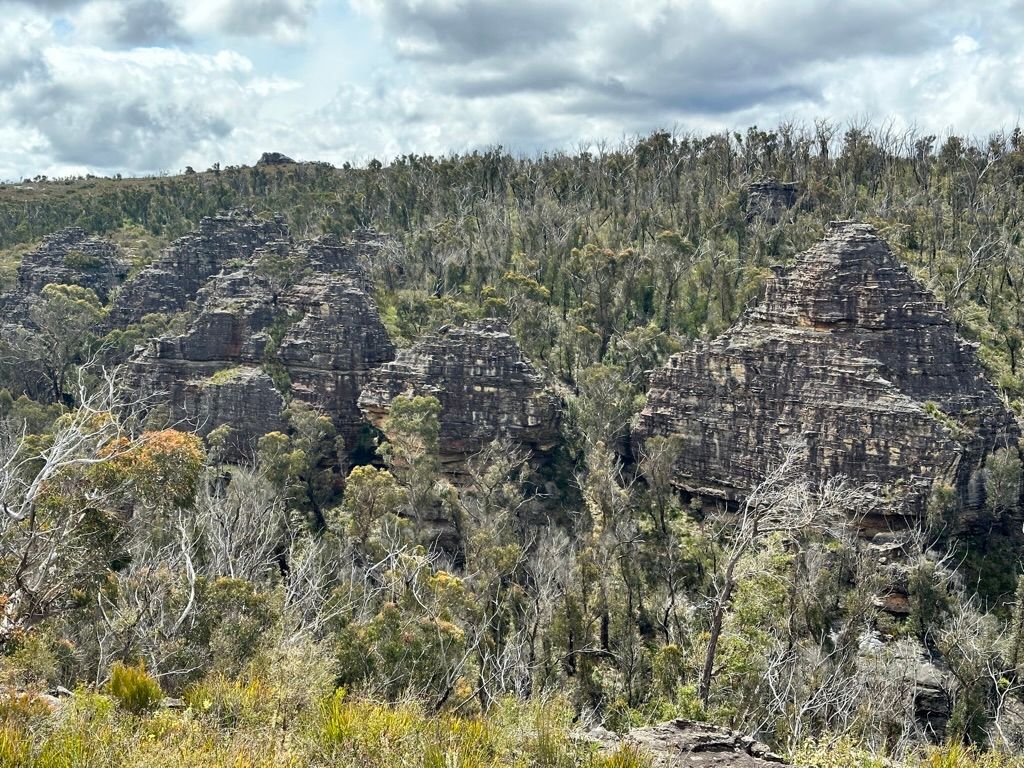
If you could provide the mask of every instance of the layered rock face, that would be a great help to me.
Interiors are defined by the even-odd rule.
[[[736,501],[742,499],[792,442],[799,446],[812,480],[843,474],[858,482],[878,486],[889,501],[882,513],[903,516],[921,514],[934,483],[949,484],[965,510],[979,510],[984,500],[982,464],[995,448],[1016,445],[1021,433],[1016,422],[986,380],[973,348],[960,339],[941,305],[898,263],[887,246],[868,225],[837,221],[821,243],[798,257],[795,267],[769,282],[764,300],[721,337],[677,355],[652,376],[650,391],[634,435],[639,444],[654,435],[680,435],[683,447],[674,469],[677,487],[699,497]]]
[[[18,292],[26,294],[38,294],[48,284],[63,284],[76,285],[93,290],[104,304],[108,300],[110,293],[127,276],[128,266],[118,255],[115,245],[108,240],[90,236],[81,228],[71,227],[46,236],[39,248],[25,255],[18,269],[17,278]]]
[[[433,395],[441,404],[439,444],[442,462],[448,472],[459,474],[468,458],[499,438],[524,446],[535,454],[545,454],[558,440],[558,410],[556,398],[544,388],[543,379],[521,351],[503,323],[493,320],[474,321],[461,328],[444,329],[399,352],[397,358],[374,372],[359,398],[359,406],[370,421],[382,429],[392,401],[402,394]]]
[[[359,246],[330,237],[292,247],[280,240],[255,248],[248,264],[218,275],[196,295],[197,310],[187,332],[180,336],[152,340],[134,356],[132,366],[139,390],[157,394],[156,398],[167,405],[169,419],[205,434],[225,423],[233,428],[230,456],[250,453],[260,435],[283,428],[280,415],[285,399],[275,386],[283,387],[297,401],[320,407],[331,417],[349,449],[355,446],[363,418],[355,402],[370,370],[392,359],[395,352],[371,298],[364,290],[366,280],[358,265]],[[297,282],[281,287],[262,266],[267,259],[290,258]]]
[[[321,407],[330,415],[349,450],[356,446],[363,418],[357,403],[362,388],[369,379],[372,370],[394,358],[395,349],[380,319],[374,302],[354,278],[318,273],[297,285],[287,299],[290,317],[297,318],[282,339],[277,352],[278,358],[290,376],[292,396],[297,400]]]
[[[204,218],[196,231],[178,239],[165,250],[159,259],[126,284],[118,295],[111,310],[110,321],[114,326],[123,326],[138,321],[148,313],[173,313],[183,310],[207,281],[223,269],[250,261],[257,249],[275,243],[286,247],[290,239],[287,227],[281,219],[265,220],[243,213],[234,213]]]
[[[796,204],[798,193],[797,185],[790,183],[784,183],[775,179],[767,178],[752,183],[748,186],[747,207],[747,221],[761,220],[773,226],[784,218],[788,210]]]

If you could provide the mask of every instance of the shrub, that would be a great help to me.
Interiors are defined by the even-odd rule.
[[[132,714],[141,715],[153,710],[163,700],[163,693],[157,680],[148,674],[141,663],[137,666],[129,666],[116,661],[112,668],[108,691],[118,702],[121,707]]]

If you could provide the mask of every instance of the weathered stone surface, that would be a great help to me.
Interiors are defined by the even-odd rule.
[[[685,719],[677,719],[653,726],[633,729],[621,737],[602,728],[594,729],[586,735],[586,739],[597,743],[602,751],[610,752],[624,744],[634,746],[650,757],[652,765],[658,768],[761,768],[785,764],[782,758],[772,753],[767,746],[751,738],[718,726]]]
[[[783,182],[770,178],[766,178],[751,183],[747,190],[747,221],[759,220],[771,225],[778,223],[796,203],[798,195],[798,188],[796,184]]]
[[[738,501],[781,456],[787,441],[799,445],[812,480],[843,474],[860,483],[878,485],[890,502],[879,513],[909,516],[921,514],[933,483],[949,483],[965,510],[979,510],[984,498],[982,467],[986,456],[999,446],[1016,445],[1021,433],[1014,418],[985,379],[973,347],[959,339],[942,306],[898,263],[887,246],[870,226],[838,221],[821,243],[798,257],[795,267],[769,282],[764,300],[721,337],[674,356],[667,366],[653,374],[645,407],[639,417],[633,439],[640,443],[654,435],[680,434],[683,446],[675,467],[676,486],[701,498]],[[882,517],[870,522],[884,528],[894,520]]]
[[[364,419],[357,404],[361,390],[374,369],[394,358],[395,349],[380,319],[374,302],[360,286],[359,280],[332,273],[316,273],[292,289],[286,301],[290,317],[297,318],[282,338],[276,355],[289,374],[294,399],[323,408],[332,418],[348,449],[354,449]]]
[[[203,219],[196,231],[180,238],[170,245],[157,260],[125,285],[114,301],[110,318],[112,325],[121,326],[136,322],[149,313],[173,313],[183,310],[207,281],[223,269],[251,261],[257,249],[273,244],[288,245],[290,238],[287,227],[281,219],[265,220],[243,212],[232,213]]]
[[[81,228],[73,227],[48,235],[37,249],[24,255],[18,270],[17,279],[18,291],[27,294],[37,294],[48,284],[54,283],[76,285],[93,290],[102,301],[106,302],[111,292],[127,275],[128,265],[118,256],[116,246],[108,240],[90,236]]]
[[[264,165],[273,165],[294,164],[295,162],[291,157],[279,152],[264,152],[256,164],[257,166]]]
[[[495,320],[473,321],[461,328],[445,328],[400,352],[395,360],[374,371],[359,398],[359,406],[371,422],[382,428],[393,398],[406,393],[435,396],[442,405],[439,441],[442,461],[451,473],[459,473],[465,460],[499,438],[507,439],[539,454],[549,451],[558,440],[558,410],[556,398],[545,389],[542,377],[524,356],[504,324]]]
[[[204,435],[223,425],[231,427],[226,440],[226,456],[231,459],[252,458],[258,439],[268,432],[281,430],[285,427],[280,416],[285,404],[282,396],[267,373],[258,367],[239,367],[219,371],[204,380],[191,379],[185,383],[182,401],[184,408],[184,425]]]
[[[370,370],[394,358],[394,348],[364,287],[366,280],[359,263],[359,255],[368,245],[328,237],[294,246],[279,240],[256,248],[249,263],[218,275],[196,294],[196,312],[187,332],[179,336],[152,340],[134,356],[132,365],[138,389],[158,394],[158,400],[166,404],[171,422],[183,421],[205,434],[224,423],[234,427],[240,421],[231,396],[240,388],[211,387],[209,382],[223,380],[226,372],[264,369],[290,381],[288,394],[296,400],[320,407],[331,417],[349,449],[354,448],[363,421],[356,400]],[[244,416],[237,448],[251,451],[254,441],[266,432],[283,428],[279,415],[285,401],[280,393],[270,397],[265,388],[272,380],[265,372]],[[281,290],[263,269],[264,259],[278,260],[285,256],[295,266],[297,282]],[[247,387],[257,383],[246,378]]]

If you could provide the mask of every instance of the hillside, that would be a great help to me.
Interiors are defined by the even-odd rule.
[[[87,754],[94,765],[173,764],[171,754],[194,750],[214,765],[241,754],[248,764],[649,765],[685,743],[688,756],[727,748],[736,767],[785,759],[803,765],[1010,765],[1024,745],[1021,415],[1024,411],[1021,230],[1024,142],[1019,132],[982,143],[819,124],[813,132],[790,127],[704,136],[653,135],[620,148],[519,158],[500,151],[448,157],[407,157],[357,168],[280,161],[144,179],[39,179],[0,187],[0,503],[0,764],[47,765],[45,755]],[[708,765],[693,755],[665,765]]]

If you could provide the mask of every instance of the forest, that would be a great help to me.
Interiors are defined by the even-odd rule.
[[[507,440],[486,445],[453,479],[441,459],[437,398],[399,398],[355,458],[329,417],[284,394],[283,422],[242,462],[229,454],[223,430],[203,436],[154,421],[123,372],[138,343],[183,332],[196,312],[153,313],[119,328],[110,318],[114,299],[77,285],[46,284],[21,322],[3,324],[0,340],[0,766],[224,765],[647,766],[652,756],[625,743],[604,751],[585,736],[594,727],[621,734],[677,718],[709,722],[755,738],[796,766],[1004,767],[1024,762],[1024,594],[1020,463],[1016,448],[994,453],[984,468],[990,487],[983,524],[955,525],[959,511],[938,491],[894,558],[889,540],[867,539],[848,513],[863,491],[848,482],[814,486],[791,456],[771,467],[739,508],[713,511],[678,493],[671,479],[679,444],[669,435],[635,446],[628,438],[655,370],[673,354],[727,330],[760,296],[773,271],[820,240],[833,220],[868,222],[949,313],[1006,408],[1024,417],[1024,251],[1024,133],[1018,128],[983,139],[822,122],[708,135],[656,133],[622,144],[521,157],[501,150],[440,157],[410,155],[339,169],[325,163],[261,163],[149,178],[43,178],[0,186],[0,293],[14,291],[21,260],[53,232],[72,226],[111,240],[129,261],[129,280],[205,217],[236,209],[284,222],[296,239],[374,230],[386,240],[366,263],[372,296],[389,337],[400,351],[439,329],[498,317],[562,403],[557,446],[543,467]],[[749,185],[765,178],[793,185],[794,204],[776,219],[749,215]],[[456,547],[434,547],[425,532],[439,515],[457,531]],[[287,291],[302,268],[284,259],[262,267]],[[895,579],[906,601],[886,602]]]

